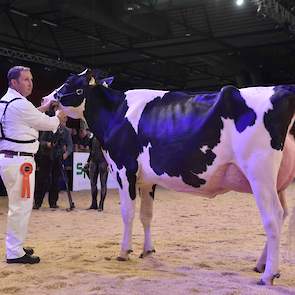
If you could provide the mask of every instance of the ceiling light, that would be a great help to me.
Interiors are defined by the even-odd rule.
[[[244,4],[244,0],[236,0],[236,5],[240,6]]]

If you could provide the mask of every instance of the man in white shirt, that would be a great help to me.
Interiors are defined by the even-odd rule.
[[[33,87],[32,75],[29,67],[15,66],[9,70],[7,75],[9,86],[7,93],[0,99],[0,174],[7,191],[8,197],[8,208],[6,243],[6,255],[7,263],[24,263],[32,264],[40,262],[40,257],[31,255],[34,253],[33,249],[23,247],[23,243],[27,233],[28,224],[32,209],[35,183],[35,164],[34,155],[37,151],[39,146],[38,137],[38,131],[56,131],[60,123],[64,121],[66,116],[63,112],[57,111],[56,116],[52,117],[47,116],[44,112],[49,109],[50,103],[37,108],[26,98],[31,94]]]

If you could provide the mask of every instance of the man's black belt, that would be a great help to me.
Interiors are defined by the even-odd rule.
[[[24,152],[20,152],[8,150],[2,150],[1,149],[0,154],[4,154],[8,156],[29,156],[34,157],[34,154],[32,153]]]

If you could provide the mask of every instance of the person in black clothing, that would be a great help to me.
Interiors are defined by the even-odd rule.
[[[90,148],[89,149],[90,143],[90,139],[85,128],[80,128],[79,131],[77,142],[77,151],[82,152],[89,152]]]
[[[103,211],[104,202],[107,192],[108,165],[101,149],[101,145],[98,139],[94,136],[91,137],[89,146],[90,148],[90,154],[86,164],[83,168],[90,180],[91,186],[92,203],[89,209],[98,209],[98,211]],[[97,196],[98,192],[97,185],[98,175],[100,175],[101,190],[99,206],[97,206]]]
[[[50,208],[56,208],[60,207],[57,204],[59,188],[59,181],[61,174],[62,165],[62,161],[66,160],[68,156],[72,153],[73,149],[73,145],[71,136],[70,132],[66,127],[66,123],[61,124],[56,133],[46,131],[40,134],[40,148],[38,152],[38,158],[39,170],[37,174],[35,191],[34,198],[34,209],[39,209],[42,205],[43,200],[46,192],[49,192],[48,199]]]

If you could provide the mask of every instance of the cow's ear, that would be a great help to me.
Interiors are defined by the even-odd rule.
[[[114,79],[114,77],[108,77],[100,80],[100,84],[106,87],[109,87],[112,83]]]

